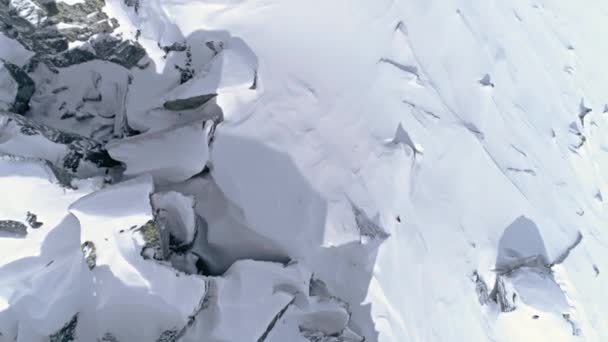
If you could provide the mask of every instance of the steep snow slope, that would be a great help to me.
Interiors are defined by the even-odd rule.
[[[25,255],[0,252],[0,341],[42,341],[60,334],[81,341],[608,341],[608,235],[603,194],[608,191],[608,100],[602,92],[608,87],[608,67],[604,65],[607,3],[596,1],[512,1],[507,3],[463,0],[251,1],[107,0],[103,11],[121,25],[112,28],[125,42],[131,39],[148,54],[128,65],[99,55],[97,59],[58,68],[50,61],[27,70],[37,86],[25,115],[34,121],[99,140],[96,148],[124,164],[116,168],[112,162],[92,168],[87,158],[80,169],[66,168],[62,161],[72,146],[51,140],[56,151],[48,162],[73,178],[106,175],[80,199],[58,195],[52,186],[40,198],[61,198],[62,206],[35,209],[58,219],[42,227],[80,241],[53,252],[63,268],[38,271],[47,262],[42,238],[16,224],[1,226],[10,236],[0,238],[9,251],[27,246]],[[0,122],[0,152],[46,159],[41,149],[44,134],[27,134],[14,123],[13,113]],[[51,283],[58,272],[70,272],[70,281],[50,294],[35,287],[26,293],[44,299],[48,309],[33,315],[27,295],[14,295],[21,284],[41,279]],[[5,191],[37,186],[29,175],[41,166],[0,168]],[[26,202],[37,205],[38,196],[27,192],[21,203],[4,196],[1,219],[19,223],[25,218]],[[9,93],[2,93],[5,102],[15,97],[14,81]],[[80,280],[79,294],[65,293]],[[61,311],[44,325],[34,323]],[[117,319],[117,313],[128,312],[127,318]]]

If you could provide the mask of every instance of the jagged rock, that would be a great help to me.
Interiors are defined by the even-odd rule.
[[[48,160],[58,168],[62,169],[72,174],[87,176],[98,174],[100,169],[107,169],[120,165],[117,161],[113,160],[99,142],[76,134],[66,132],[42,125],[22,116],[0,110],[0,152],[15,155],[20,155]],[[23,149],[24,145],[31,148]],[[33,145],[39,147],[32,149]]]
[[[140,3],[140,0],[124,0],[125,5],[129,7],[133,7],[136,14],[137,13],[139,12]]]
[[[473,280],[475,283],[475,287],[478,298],[479,301],[481,305],[487,305],[490,301],[490,296],[487,284],[486,284],[480,276],[476,270],[473,275]]]
[[[38,216],[28,211],[26,215],[26,221],[29,226],[34,229],[36,229],[40,228],[43,224],[42,222],[38,222],[37,217]]]
[[[0,153],[0,160],[6,160],[16,162],[32,162],[40,164],[47,169],[53,174],[54,178],[59,184],[65,188],[72,188],[72,181],[75,177],[73,175],[60,168],[57,167],[47,160],[42,159],[38,158],[33,158]]]
[[[129,40],[122,40],[110,35],[100,35],[91,41],[91,46],[98,58],[112,62],[123,66],[128,69],[129,69],[137,65],[140,60],[146,55],[145,49],[137,42]]]
[[[0,85],[0,90],[4,90],[2,84],[13,83],[15,89],[11,89],[12,91],[8,94],[15,93],[11,103],[3,105],[4,99],[0,97],[0,109],[5,106],[5,110],[9,110],[19,114],[24,114],[29,108],[29,102],[35,90],[35,82],[30,78],[26,72],[16,65],[5,61],[6,62],[0,62]]]
[[[78,323],[78,313],[72,317],[70,321],[65,324],[62,328],[55,333],[49,336],[50,342],[65,342],[76,341],[76,336],[75,334]]]
[[[27,48],[36,53],[30,66],[32,70],[39,62],[43,62],[55,68],[59,68],[81,63],[95,59],[103,59],[130,68],[136,65],[139,60],[145,55],[145,50],[138,43],[113,37],[109,39],[102,36],[112,33],[118,26],[118,22],[108,17],[103,11],[104,1],[100,0],[87,0],[73,4],[69,4],[59,1],[12,0],[9,4],[0,1],[0,31],[9,37],[17,40]],[[89,46],[78,47],[69,50],[69,42],[81,41],[86,43],[89,39],[93,39]]]
[[[0,220],[0,232],[4,232],[15,235],[20,236],[26,236],[27,234],[27,226],[24,224],[20,222],[11,220]]]
[[[175,42],[170,45],[166,46],[161,46],[159,42],[158,46],[167,54],[173,51],[178,52],[182,52],[187,50],[188,46],[185,42]],[[127,1],[125,2],[129,1],[131,0],[125,0]]]
[[[186,325],[194,314],[206,292],[206,278],[183,274],[164,262],[151,259],[143,259],[139,253],[143,248],[159,251],[159,238],[155,224],[150,199],[154,189],[154,185],[150,176],[144,176],[106,187],[77,200],[69,209],[81,226],[80,244],[90,241],[96,246],[96,267],[87,273],[97,280],[91,285],[95,294],[94,314],[104,318],[119,312],[126,317],[139,317],[143,305],[146,309],[146,319],[129,321],[128,326],[121,320],[105,320],[97,323],[99,337],[108,332],[122,341],[156,341],[163,331],[179,330]],[[194,300],[176,300],[177,296]],[[150,322],[154,322],[154,328],[150,329]],[[126,302],[138,305],[125,305]]]
[[[140,233],[145,243],[142,249],[141,254],[144,259],[166,260],[162,248],[161,240],[160,231],[154,221],[150,220],[139,228],[135,229],[135,231]]]
[[[180,85],[163,95],[161,102],[164,109],[175,111],[197,109],[217,96],[240,89],[251,89],[252,85],[256,83],[257,63],[250,50],[237,39],[227,41],[228,47],[224,49],[222,44],[215,45],[211,44],[206,44],[215,54],[200,72],[192,67],[193,59],[190,46],[186,50],[186,58],[184,66],[174,65],[180,73]]]
[[[177,192],[172,191],[155,194],[150,198],[155,211],[155,220],[157,228],[164,260],[169,260],[175,268],[187,273],[197,273],[197,264],[199,256],[192,254],[192,248],[198,233],[198,229],[203,227],[197,224],[198,218],[194,210],[195,201],[192,197],[185,196]]]
[[[114,335],[108,332],[103,335],[101,339],[101,342],[120,342]]]
[[[94,243],[90,241],[85,241],[82,245],[82,249],[84,257],[88,267],[92,270],[96,265],[96,259],[97,257],[96,252],[96,248]]]
[[[517,293],[510,283],[505,281],[505,278],[502,276],[497,276],[496,281],[495,287],[491,295],[492,299],[497,303],[498,303],[502,312],[510,312],[516,310],[516,305]]]
[[[567,323],[571,326],[573,336],[580,336],[581,334],[581,330],[576,323],[572,318],[570,314],[567,313],[563,313],[562,316]]]

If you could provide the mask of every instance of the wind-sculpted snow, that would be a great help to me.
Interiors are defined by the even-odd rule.
[[[126,164],[125,176],[131,176],[146,174],[151,174],[159,185],[184,181],[203,171],[208,159],[208,145],[209,135],[212,123],[194,122],[182,127],[176,127],[157,132],[147,133],[112,142],[107,145],[110,156]]]
[[[279,1],[106,0],[62,1],[15,0],[0,2],[0,281],[0,342],[80,341],[85,342],[285,341],[314,342],[425,341],[608,341],[606,193],[608,160],[608,68],[603,60],[607,47],[605,17],[608,5],[600,1],[500,2],[461,0],[339,0]]]

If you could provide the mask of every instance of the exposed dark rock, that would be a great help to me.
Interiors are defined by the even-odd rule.
[[[493,291],[491,295],[490,295],[493,300],[498,303],[502,312],[510,312],[516,310],[516,303],[517,294],[513,288],[505,281],[504,276],[498,275],[496,279],[496,283]]]
[[[22,237],[27,235],[27,226],[24,224],[20,222],[12,220],[0,220],[0,232],[3,232],[11,234]]]
[[[580,244],[583,238],[583,236],[579,231],[577,235],[577,236],[573,243],[566,248],[563,253],[562,253],[547,267],[552,267],[555,265],[563,263],[572,251],[573,250]]]
[[[49,336],[50,342],[65,342],[76,341],[76,337],[75,335],[76,329],[78,322],[78,313],[73,316],[71,320],[64,325],[60,330],[53,334]]]
[[[0,67],[6,68],[9,73],[17,84],[18,86],[17,92],[16,96],[12,105],[12,111],[19,114],[24,114],[29,108],[29,103],[30,99],[34,93],[35,89],[35,84],[33,80],[29,77],[27,73],[18,66],[14,64],[4,61],[6,62],[0,62]]]
[[[140,4],[140,0],[124,0],[125,5],[126,5],[129,7],[133,7],[136,14],[137,13],[139,12]]]
[[[299,330],[302,335],[311,342],[364,342],[364,338],[353,334],[353,336],[347,336],[342,332],[332,334],[328,334],[322,331],[314,330],[307,329],[303,327],[299,327]]]
[[[40,163],[49,168],[57,180],[58,183],[65,188],[74,189],[71,183],[74,178],[73,175],[58,167],[46,160],[36,158],[32,158],[12,155],[0,153],[0,159],[8,159],[15,162],[27,162],[27,161]]]
[[[151,220],[135,230],[135,231],[140,233],[145,243],[144,247],[142,248],[141,255],[144,259],[152,259],[156,260],[161,261],[166,259],[162,248],[160,231],[155,221]]]
[[[83,252],[84,257],[89,269],[92,270],[96,265],[96,259],[97,257],[96,252],[96,248],[94,243],[90,241],[86,241],[82,244],[81,248]]]
[[[137,65],[140,60],[146,55],[145,49],[137,42],[129,40],[122,40],[116,37],[107,34],[105,35],[101,35],[91,40],[91,46],[94,51],[97,58],[109,61],[123,66],[128,69],[129,69]]]
[[[200,95],[185,99],[179,99],[167,101],[163,105],[165,109],[175,111],[188,110],[195,109],[203,105],[218,95],[216,94],[209,94],[205,95]]]
[[[192,67],[192,55],[191,48],[187,46],[186,51],[186,61],[184,66],[175,65],[174,68],[180,72],[180,84],[184,84],[185,83],[194,77],[195,72],[193,68]]]
[[[478,297],[478,299],[481,305],[486,305],[491,302],[490,301],[490,297],[488,287],[486,283],[484,281],[479,275],[477,271],[476,270],[473,274],[473,280],[475,283],[476,292]]]
[[[43,224],[42,222],[38,222],[37,217],[38,216],[28,211],[26,217],[26,221],[31,228],[36,229],[40,228]]]
[[[179,332],[175,329],[170,329],[172,330],[167,330],[161,333],[160,337],[155,341],[158,342],[173,342],[177,341],[178,337],[177,336]]]
[[[182,327],[178,329],[176,328],[165,331],[159,337],[156,342],[176,342],[180,340],[195,323],[198,315],[204,310],[208,308],[212,299],[217,295],[217,289],[215,284],[212,279],[206,282],[206,291],[204,296],[199,301],[198,305],[194,310],[188,317],[186,324]]]
[[[483,86],[485,87],[489,87],[494,88],[495,86],[495,84],[491,81],[491,77],[489,74],[485,74],[478,82]]]
[[[89,138],[84,137],[77,134],[67,132],[52,128],[48,126],[40,124],[22,116],[0,110],[0,119],[4,118],[9,124],[12,120],[18,126],[22,134],[27,135],[40,135],[51,142],[68,146],[69,153],[63,159],[61,165],[55,165],[74,174],[83,160],[91,163],[100,168],[111,168],[120,165],[120,163],[111,158],[101,143]]]
[[[53,56],[46,57],[46,61],[54,67],[60,68],[83,63],[96,59],[98,57],[96,55],[88,50],[81,48],[74,48]]]

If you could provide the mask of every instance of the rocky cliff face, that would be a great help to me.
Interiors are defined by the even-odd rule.
[[[602,16],[608,9],[603,3],[574,4],[567,1],[499,4],[468,0],[430,1],[238,1],[213,3],[184,0],[0,0],[0,193],[0,342],[75,341],[186,341],[331,342],[396,341],[603,341],[608,339],[606,280],[605,178],[608,122],[605,94],[608,78],[601,56],[608,44],[595,38],[606,32]]]

